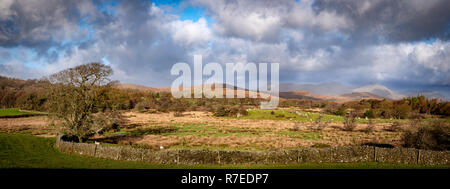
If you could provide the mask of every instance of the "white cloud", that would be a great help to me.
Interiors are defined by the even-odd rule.
[[[312,5],[314,1],[310,0],[304,0],[297,2],[288,0],[280,1],[228,1],[221,0],[217,1],[197,0],[193,0],[193,4],[206,7],[211,17],[216,21],[213,25],[213,29],[218,33],[222,35],[242,38],[260,41],[269,41],[276,42],[279,38],[280,33],[284,30],[291,29],[317,29],[326,31],[352,27],[352,23],[343,16],[339,15],[334,11],[321,11],[317,13],[313,10]]]
[[[170,29],[172,33],[172,36],[175,42],[183,43],[183,44],[187,46],[192,45],[203,44],[203,45],[212,40],[213,36],[211,31],[207,24],[207,21],[203,17],[199,19],[197,20],[199,21],[194,22],[190,20],[176,20],[170,23]]]

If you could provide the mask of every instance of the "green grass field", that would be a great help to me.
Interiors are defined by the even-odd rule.
[[[0,109],[0,118],[17,117],[23,117],[37,115],[46,114],[41,112],[27,111],[20,110],[17,108],[9,108],[7,109]]]
[[[363,168],[368,169],[383,168],[387,169],[400,168],[450,168],[449,166],[434,166],[412,165],[405,165],[374,163],[311,163],[284,165],[158,165],[139,162],[118,161],[95,158],[83,156],[65,154],[60,152],[54,148],[54,138],[43,138],[29,135],[11,134],[0,133],[0,168],[59,168],[82,169],[175,169],[202,169],[206,168],[217,169],[320,169],[324,168],[339,169],[356,169]]]
[[[0,117],[6,116],[10,116],[25,115],[30,114],[27,112],[18,111],[20,110],[17,108],[10,108],[6,109],[0,109]]]

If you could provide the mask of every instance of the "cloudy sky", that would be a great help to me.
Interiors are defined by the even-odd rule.
[[[170,68],[177,62],[192,63],[194,54],[202,54],[204,63],[217,62],[223,64],[231,62],[280,63],[280,81],[294,83],[321,83],[336,82],[356,87],[377,82],[398,91],[417,90],[435,90],[450,96],[450,0],[341,0],[337,1],[325,0],[261,0],[257,1],[233,0],[152,1],[52,0],[0,0],[0,75],[24,79],[39,78],[66,68],[89,62],[101,62],[111,65],[115,72],[113,77],[123,83],[133,83],[156,87],[169,86],[175,77],[170,75]]]

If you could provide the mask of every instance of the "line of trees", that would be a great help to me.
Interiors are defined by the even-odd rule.
[[[352,101],[340,104],[331,102],[326,102],[320,105],[329,113],[339,115],[345,115],[349,111],[351,111],[360,117],[377,118],[392,118],[397,119],[414,118],[425,117],[429,115],[445,116],[446,117],[450,116],[450,102],[439,101],[436,99],[428,99],[423,96],[419,96],[415,97],[411,97],[405,98],[401,100],[377,100],[373,99],[356,101]]]

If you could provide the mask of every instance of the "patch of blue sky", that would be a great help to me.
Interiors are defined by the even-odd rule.
[[[434,44],[432,43],[436,42],[437,39],[436,38],[432,38],[430,39],[425,40],[423,41],[427,44]]]
[[[430,39],[426,39],[412,42],[413,45],[418,45],[416,44],[424,43],[430,45],[434,44],[437,40],[437,38],[428,38]]]
[[[112,15],[116,15],[116,11],[115,8],[119,3],[120,5],[121,0],[112,0],[110,1],[94,1],[94,3],[97,7],[97,11],[98,10],[102,12],[107,13]]]
[[[193,6],[189,6],[185,7],[179,16],[180,16],[180,20],[186,20],[199,21],[197,20],[203,17],[209,23],[213,22],[213,20],[208,16],[203,12],[205,12],[204,8]]]
[[[167,1],[161,0],[157,0],[152,2],[156,5],[154,6],[156,6],[164,8],[164,6],[170,6],[172,10],[171,14],[175,14],[178,15],[180,20],[184,21],[185,20],[191,20],[195,22],[199,20],[199,19],[203,17],[207,22],[208,24],[213,22],[212,18],[205,14],[205,9],[201,7],[197,6],[193,6],[181,0],[165,0]],[[166,10],[163,11],[167,12]]]
[[[55,47],[52,47],[47,50],[47,54],[50,54],[56,51],[59,57],[64,53],[60,52],[57,51],[59,51],[57,47],[65,47],[69,46],[70,47],[74,46],[78,46],[94,38],[94,33],[95,29],[94,28],[89,22],[87,17],[83,17],[78,23],[78,25],[81,30],[87,30],[87,33],[83,38],[75,40],[71,39],[66,39],[60,42],[60,44]]]
[[[88,32],[88,33],[84,38],[79,41],[81,44],[81,42],[85,42],[93,38],[94,36],[94,30],[95,32],[94,28],[89,22],[87,17],[84,17],[79,21],[78,26],[83,30],[87,30]]]
[[[13,54],[16,54],[16,48],[10,48],[0,47],[0,64],[4,64],[9,61],[12,60]]]
[[[111,65],[110,61],[107,59],[107,56],[105,56],[101,59],[102,63],[104,63],[106,65]]]
[[[176,6],[180,5],[180,3],[184,2],[181,0],[154,0],[152,1],[156,6],[167,5]]]
[[[0,48],[0,51],[5,52],[6,52],[7,56],[3,57],[3,55],[0,60],[0,64],[4,64],[9,61],[18,59],[16,58],[21,56],[18,55],[20,54],[18,53],[23,52],[19,49],[23,47],[18,46],[16,47],[11,47],[7,48],[3,47]]]
[[[160,42],[159,40],[154,40],[156,41],[152,42],[151,47],[155,47],[159,46]]]
[[[0,61],[0,64],[4,64],[10,61],[15,61],[20,62],[27,67],[32,69],[41,67],[45,65],[45,62],[38,56],[37,52],[32,49],[20,46],[16,46],[18,47],[7,48],[3,49],[10,55],[4,60]]]

